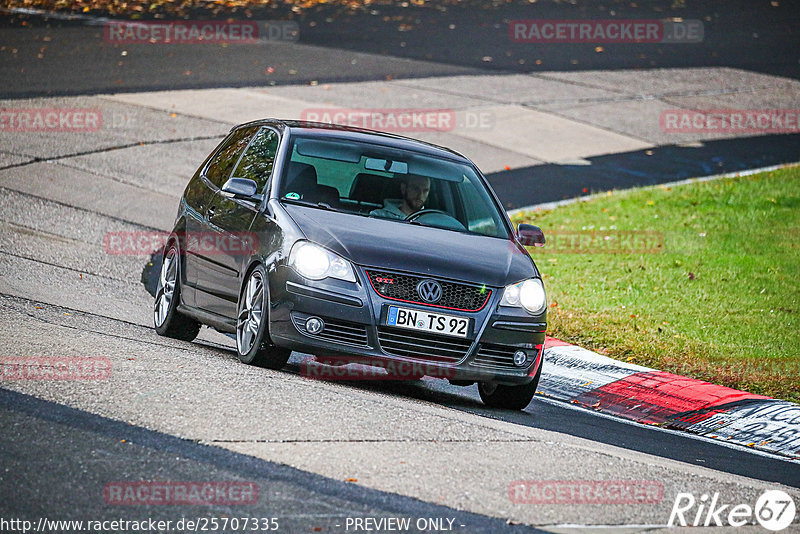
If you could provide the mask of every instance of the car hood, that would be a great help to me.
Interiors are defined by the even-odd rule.
[[[409,272],[501,287],[527,278],[538,276],[538,272],[526,251],[512,240],[495,238],[391,221],[288,204],[282,205],[308,239],[325,247],[362,266]]]

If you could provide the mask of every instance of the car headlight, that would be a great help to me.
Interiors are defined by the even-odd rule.
[[[356,283],[356,278],[351,264],[340,256],[322,247],[307,241],[301,241],[294,245],[290,254],[289,263],[300,274],[304,277],[313,280],[320,280],[330,277]]]
[[[529,279],[518,283],[507,286],[504,291],[500,304],[501,306],[522,307],[530,313],[536,315],[540,314],[546,310],[547,305],[545,292],[543,284],[540,279]]]

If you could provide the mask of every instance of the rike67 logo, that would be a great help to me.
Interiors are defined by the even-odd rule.
[[[785,529],[792,524],[796,514],[796,506],[791,496],[780,490],[767,490],[757,499],[754,507],[747,503],[736,504],[722,503],[719,492],[715,492],[710,499],[708,494],[701,495],[699,499],[690,493],[678,493],[670,515],[668,526],[730,526],[739,527],[756,522],[766,529],[772,531],[779,531]]]

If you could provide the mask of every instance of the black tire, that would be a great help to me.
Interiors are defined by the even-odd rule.
[[[541,371],[543,366],[542,362],[532,382],[528,384],[516,386],[511,386],[481,382],[478,383],[479,394],[483,402],[487,405],[496,408],[515,410],[522,410],[529,405],[536,392],[541,375]]]
[[[236,340],[238,358],[242,363],[272,369],[281,369],[287,362],[291,354],[291,350],[271,345],[268,334],[268,298],[267,277],[263,266],[257,265],[247,276],[241,290],[237,307]]]
[[[154,303],[154,326],[157,333],[162,336],[187,341],[193,341],[197,336],[202,324],[184,315],[177,310],[180,299],[180,270],[182,257],[176,244],[173,240],[168,246],[162,258],[162,264],[159,274]]]

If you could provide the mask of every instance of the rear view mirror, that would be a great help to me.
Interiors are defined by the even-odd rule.
[[[526,246],[533,246],[540,247],[545,245],[545,237],[542,230],[537,226],[526,224],[519,224],[517,234],[519,241]]]
[[[222,187],[221,191],[231,197],[236,199],[253,200],[257,193],[257,185],[255,181],[243,178],[231,178]]]
[[[366,169],[371,170],[395,173],[396,174],[408,174],[408,164],[405,162],[374,158],[366,158],[365,165]]]

